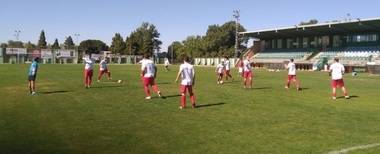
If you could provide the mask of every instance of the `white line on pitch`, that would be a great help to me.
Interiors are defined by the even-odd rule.
[[[352,147],[344,149],[340,149],[342,150],[328,152],[327,154],[342,154],[352,151],[360,149],[367,149],[375,147],[380,146],[380,143],[373,143],[375,144],[361,145]]]

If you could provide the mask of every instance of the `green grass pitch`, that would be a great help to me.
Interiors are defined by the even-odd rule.
[[[110,65],[113,80],[124,80],[121,84],[106,81],[98,83],[95,81],[91,89],[85,89],[83,85],[83,65],[47,65],[41,64],[37,79],[37,96],[29,96],[27,85],[27,73],[28,65],[0,65],[0,153],[269,153],[324,153],[360,145],[380,143],[380,77],[361,74],[356,77],[345,74],[345,82],[352,99],[348,100],[341,98],[335,101],[330,98],[329,76],[322,72],[299,72],[298,77],[304,90],[297,92],[293,87],[287,92],[284,87],[287,72],[269,72],[262,70],[255,70],[254,89],[245,91],[236,77],[236,70],[232,70],[236,81],[217,86],[214,68],[196,67],[197,82],[194,88],[199,108],[193,109],[178,110],[180,99],[178,85],[174,82],[178,67],[171,65],[171,71],[165,73],[160,65],[157,81],[160,89],[167,98],[159,98],[153,93],[153,100],[144,100],[144,94],[139,75],[139,66],[129,65]],[[353,151],[359,153],[380,153],[380,146],[375,148]],[[98,71],[96,66],[94,80]],[[187,98],[187,106],[191,107]]]

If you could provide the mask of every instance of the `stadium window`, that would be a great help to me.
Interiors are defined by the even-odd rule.
[[[293,40],[289,38],[287,39],[286,40],[287,44],[286,44],[288,49],[292,47],[292,44]]]
[[[352,42],[356,43],[361,42],[373,42],[377,41],[377,35],[375,34],[370,34],[368,35],[355,35],[351,36],[352,40]]]
[[[303,40],[303,48],[308,48],[309,46],[308,47],[309,38],[308,37],[304,37]]]
[[[340,38],[340,36],[338,35],[334,35],[333,38],[333,47],[339,47],[341,43]]]
[[[295,41],[296,43],[296,47],[294,48],[300,48],[301,44],[300,43],[300,38],[298,36]]]
[[[265,43],[265,49],[269,49],[270,47],[270,40],[266,40]]]
[[[277,42],[277,47],[278,49],[282,49],[283,48],[282,45],[282,39],[278,39]]]
[[[376,34],[373,34],[368,36],[369,37],[368,40],[370,42],[376,42],[377,40],[377,35]]]
[[[275,41],[277,40],[274,39],[272,40],[271,41],[271,45],[272,49],[275,49],[276,48],[276,44]]]
[[[322,45],[322,38],[320,37],[316,37],[317,43],[317,47],[321,47]]]

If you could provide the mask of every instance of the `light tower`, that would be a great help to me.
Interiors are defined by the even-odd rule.
[[[21,32],[20,30],[15,30],[14,33],[15,31],[14,37],[15,35],[16,41],[19,41],[19,36]]]
[[[79,33],[75,33],[74,35],[76,38],[76,42],[78,47],[80,45],[78,44],[79,42],[79,38],[80,34]]]
[[[76,38],[76,45],[74,45],[74,46],[76,50],[76,51],[77,59],[76,57],[77,62],[75,63],[78,63],[80,53],[79,55],[79,40],[80,34],[79,33],[75,33],[74,35]],[[85,54],[81,55],[84,56],[84,55]]]
[[[238,34],[239,36],[238,32],[239,34],[238,30],[239,22],[240,14],[240,10],[233,10],[233,16],[235,19],[235,33],[236,31],[235,36],[235,56],[237,59],[240,55],[239,54],[239,45]]]

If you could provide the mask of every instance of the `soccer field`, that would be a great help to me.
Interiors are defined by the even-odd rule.
[[[104,80],[100,83],[94,82],[91,89],[85,89],[83,85],[83,65],[41,65],[39,70],[37,80],[37,96],[28,95],[27,78],[28,65],[0,65],[0,153],[268,153],[325,153],[357,146],[380,143],[380,103],[379,98],[380,77],[361,74],[356,77],[345,74],[345,83],[352,98],[348,100],[340,98],[335,101],[331,99],[330,78],[327,73],[317,72],[299,72],[298,77],[301,81],[302,91],[298,92],[293,87],[287,91],[284,87],[286,72],[269,72],[256,69],[253,90],[244,90],[236,76],[236,70],[233,70],[234,82],[228,82],[223,85],[217,85],[214,68],[197,67],[195,91],[199,108],[179,110],[179,86],[174,82],[178,67],[171,66],[171,71],[165,73],[160,65],[157,81],[159,87],[166,98],[159,98],[154,93],[151,100],[146,101],[139,75],[139,66],[129,65],[110,65],[113,80],[124,80],[121,84]],[[354,150],[353,153],[380,153],[380,145],[370,148]],[[94,70],[94,81],[98,70]],[[189,98],[186,105],[190,107]],[[339,90],[338,96],[342,95]]]

